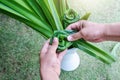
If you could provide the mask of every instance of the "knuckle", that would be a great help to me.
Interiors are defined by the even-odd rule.
[[[77,33],[72,36],[74,39],[78,39],[82,37],[81,36],[80,32]]]
[[[89,33],[88,35],[87,31],[83,30],[81,30],[81,35],[84,37],[89,37]]]

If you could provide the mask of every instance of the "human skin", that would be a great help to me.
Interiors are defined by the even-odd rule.
[[[67,37],[69,38],[66,38],[70,41],[74,41],[79,39],[82,38],[86,40],[87,41],[94,42],[109,41],[120,41],[120,23],[110,23],[106,24],[106,23],[104,24],[91,22],[83,20],[79,21],[68,26],[67,29],[70,30],[77,30],[78,32]]]

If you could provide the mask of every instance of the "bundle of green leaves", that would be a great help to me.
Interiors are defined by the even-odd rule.
[[[74,10],[69,8],[67,1],[68,0],[10,0],[0,0],[0,9],[3,13],[7,14],[12,17],[26,24],[35,30],[39,32],[42,36],[46,38],[46,39],[51,38],[51,42],[50,43],[52,44],[53,37],[58,37],[59,41],[59,45],[57,51],[61,51],[67,48],[74,47],[78,48],[91,55],[104,62],[105,63],[110,64],[116,60],[111,56],[111,55],[100,49],[82,39],[72,42],[67,41],[66,37],[71,34],[75,33],[77,31],[68,31],[64,30],[68,25],[78,21],[79,20],[87,20],[90,15],[90,13],[86,13],[83,17],[80,17]]]

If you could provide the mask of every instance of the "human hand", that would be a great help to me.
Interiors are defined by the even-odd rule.
[[[100,24],[87,21],[83,20],[82,20],[80,21],[79,21],[68,26],[66,29],[71,30],[77,30],[78,32],[67,37],[68,40],[70,41],[74,41],[79,39],[82,38],[88,41],[93,42],[99,42],[104,41],[105,37],[105,31],[106,31],[105,27],[106,29],[105,24]]]
[[[49,45],[49,40],[46,42],[42,49],[40,53],[40,71],[41,69],[40,73],[41,71],[41,76],[42,80],[59,80],[60,70],[61,72],[60,67],[62,59],[66,52],[66,50],[62,52],[58,53],[56,53],[56,49],[57,49],[59,43],[57,38],[54,38],[53,44],[51,45]]]

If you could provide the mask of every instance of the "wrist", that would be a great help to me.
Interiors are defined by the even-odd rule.
[[[119,27],[120,29],[120,23],[109,23],[111,24],[106,24],[105,28],[106,26],[106,29],[105,40],[114,41],[120,41],[120,32]]]
[[[45,68],[47,69],[41,69],[40,73],[41,75],[41,80],[59,80],[59,75],[55,72],[51,70],[53,69],[49,69]]]
[[[107,31],[107,24],[97,24],[97,26],[101,27],[99,29],[100,33],[101,34],[97,36],[100,36],[101,41],[106,41],[107,39],[106,38],[108,34]]]
[[[110,28],[109,24],[104,24],[104,39],[105,41],[109,40],[108,37],[109,35],[110,37]]]

